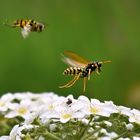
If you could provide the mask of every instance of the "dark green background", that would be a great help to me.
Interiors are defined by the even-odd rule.
[[[83,85],[83,81],[79,80],[74,86],[68,89],[59,89],[58,86],[64,84],[69,81],[72,77],[63,76],[62,73],[67,66],[60,60],[60,53],[66,50],[71,50],[90,60],[102,61],[103,60],[112,60],[112,63],[103,65],[102,72],[99,76],[96,74],[91,76],[91,80],[87,84],[86,96],[103,100],[111,100],[118,104],[134,107],[140,107],[140,0],[10,0],[1,0],[0,7],[0,36],[0,94],[3,94],[9,92],[20,92],[29,91],[38,93],[52,91],[60,95],[74,94],[75,98],[82,94]],[[27,39],[23,39],[20,32],[20,29],[14,29],[3,25],[2,23],[25,18],[29,18],[44,22],[48,24],[47,29],[41,33],[31,33]]]

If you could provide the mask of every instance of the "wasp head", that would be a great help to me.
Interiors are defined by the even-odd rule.
[[[89,63],[86,68],[86,70],[89,70],[90,68],[91,72],[97,70],[100,72],[101,71],[101,67],[102,65],[101,64],[103,63],[99,62],[94,62],[96,61]]]

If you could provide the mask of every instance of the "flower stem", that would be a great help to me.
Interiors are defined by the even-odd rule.
[[[44,135],[46,139],[51,138],[51,140],[62,140],[62,139],[52,134],[53,133],[46,132]]]
[[[116,140],[120,138],[130,132],[128,131],[126,131],[120,135],[113,140]],[[140,127],[135,128],[133,131],[137,131],[135,130],[140,129]]]
[[[90,117],[90,119],[87,126],[85,128],[82,132],[80,136],[81,140],[83,140],[85,139],[83,139],[85,134],[86,130],[88,130],[90,124],[93,118],[92,114]]]
[[[93,135],[97,132],[103,128],[99,128],[96,130],[91,134],[87,135],[80,140],[89,140],[94,137]]]

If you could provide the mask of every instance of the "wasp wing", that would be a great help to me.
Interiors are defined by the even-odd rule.
[[[73,52],[69,51],[65,51],[62,55],[62,61],[70,66],[75,67],[85,67],[89,62],[89,61],[85,59],[77,54],[76,54]]]
[[[22,27],[21,33],[23,37],[24,38],[28,37],[30,32],[31,32],[31,26],[27,24],[26,27],[25,25],[23,29]]]

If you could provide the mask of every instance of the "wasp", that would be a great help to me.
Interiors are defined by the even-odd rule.
[[[20,20],[15,20],[12,24],[8,25],[14,28],[17,27],[23,28],[21,30],[22,37],[23,36],[25,39],[30,33],[31,32],[42,32],[44,30],[45,26],[46,25],[40,22],[38,22],[32,19],[18,19]]]
[[[97,72],[95,73],[100,74],[101,70],[102,63],[103,64],[112,62],[110,60],[97,62],[95,61],[89,61],[77,54],[73,52],[69,51],[65,51],[62,55],[62,61],[70,66],[68,68],[64,70],[63,75],[69,75],[74,76],[74,78],[66,84],[62,86],[59,86],[59,88],[68,88],[74,85],[76,81],[80,78],[83,78],[84,79],[83,92],[85,92],[86,88],[86,83],[87,79],[90,80],[90,76],[93,72]]]

